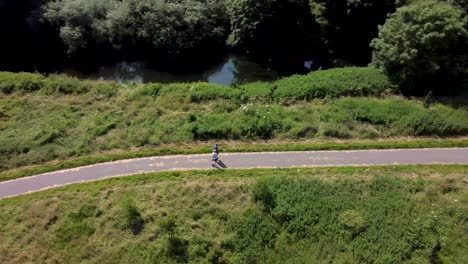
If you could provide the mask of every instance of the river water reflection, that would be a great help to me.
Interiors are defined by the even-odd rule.
[[[272,81],[282,76],[277,71],[269,69],[248,59],[247,57],[236,55],[228,55],[218,64],[210,68],[194,73],[177,73],[164,71],[153,68],[147,67],[145,63],[141,61],[133,61],[135,62],[124,61],[111,65],[102,66],[94,71],[80,71],[72,68],[64,69],[63,73],[83,79],[100,80],[113,80],[122,83],[138,83],[157,82],[161,83],[178,82],[194,82],[201,81],[229,85],[235,83],[242,83],[258,81]],[[304,62],[304,70],[311,66],[311,62]]]

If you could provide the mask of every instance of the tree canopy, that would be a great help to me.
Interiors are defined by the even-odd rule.
[[[315,21],[320,27],[320,31],[322,39],[329,52],[336,56],[354,63],[366,64],[369,60],[371,55],[368,45],[372,39],[377,36],[378,30],[378,26],[384,23],[388,14],[393,13],[397,6],[401,5],[404,0],[310,0],[310,9]]]
[[[378,38],[374,39],[371,44],[374,49],[372,63],[383,70],[392,78],[401,84],[407,92],[416,93],[426,92],[434,87],[430,86],[456,79],[467,73],[468,21],[467,15],[462,9],[448,3],[432,0],[416,1],[412,4],[398,9],[386,22],[380,29]],[[448,85],[439,85],[439,93],[442,89]]]
[[[225,27],[227,20],[224,15],[224,5],[222,0],[187,0],[175,1],[153,0],[103,0],[99,1],[91,0],[54,0],[44,5],[44,20],[60,27],[60,36],[67,47],[70,54],[93,43],[104,44],[111,44],[115,49],[132,46],[161,49],[170,54],[177,54],[204,45],[223,42],[225,37]]]

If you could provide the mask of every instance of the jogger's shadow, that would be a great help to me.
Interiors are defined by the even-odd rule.
[[[228,168],[222,161],[223,160],[218,160],[218,162],[217,162],[221,168],[225,169]]]
[[[213,165],[212,163],[212,167],[216,168],[217,169],[224,169],[229,168],[220,160],[216,161]]]

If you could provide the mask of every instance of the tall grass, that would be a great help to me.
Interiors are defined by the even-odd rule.
[[[385,99],[359,98],[343,98],[325,101],[317,101],[287,106],[260,102],[243,104],[225,100],[201,103],[186,101],[178,101],[174,96],[143,97],[139,99],[133,99],[130,93],[121,93],[108,98],[103,98],[92,95],[70,95],[58,97],[26,94],[0,97],[0,170],[16,168],[27,165],[39,164],[54,160],[61,160],[117,150],[147,149],[168,144],[187,144],[194,141],[217,140],[260,140],[344,138],[365,139],[410,136],[468,136],[468,111],[463,108],[456,109],[438,104],[426,109],[422,104],[397,97]]]
[[[0,263],[28,262],[91,263],[270,263],[425,263],[432,261],[447,263],[463,263],[467,256],[466,243],[468,239],[465,177],[466,166],[405,166],[281,169],[169,172],[134,176],[69,186],[0,201]],[[138,227],[139,232],[133,232],[132,226]]]
[[[422,190],[425,186],[420,182],[406,182],[394,177],[375,177],[369,182],[358,182],[346,180],[330,183],[310,179],[266,178],[258,182],[253,188],[254,198],[265,209],[264,213],[246,214],[237,229],[236,248],[245,259],[241,262],[250,263],[262,260],[266,262],[270,259],[275,262],[287,261],[290,255],[280,256],[274,251],[282,251],[289,247],[304,245],[295,250],[306,252],[310,259],[319,259],[336,262],[353,260],[360,263],[365,262],[399,263],[412,258],[418,259],[422,256],[430,256],[441,239],[440,233],[445,227],[442,221],[430,215],[421,217],[417,202],[412,199],[410,190]],[[286,236],[291,241],[287,245],[277,241],[279,236]],[[245,234],[243,230],[249,230]]]

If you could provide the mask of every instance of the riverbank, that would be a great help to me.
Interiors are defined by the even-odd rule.
[[[153,155],[185,153],[205,153],[214,141],[234,151],[292,150],[393,148],[440,147],[465,146],[468,133],[468,110],[462,106],[454,107],[438,103],[426,104],[398,96],[386,95],[392,85],[375,70],[367,68],[345,68],[318,72],[303,76],[293,76],[270,83],[254,83],[236,87],[199,83],[124,85],[108,82],[79,81],[72,78],[61,76],[46,77],[35,74],[0,73],[0,164],[0,172],[29,166],[46,164],[51,168],[64,168],[117,159]],[[398,140],[402,138],[418,139],[413,143]],[[341,145],[332,141],[350,140]],[[430,138],[448,138],[442,142]],[[51,169],[34,170],[34,174]],[[266,140],[265,145],[252,143]],[[236,142],[232,146],[224,142]],[[365,140],[355,144],[354,140]],[[28,175],[22,172],[14,175]]]

